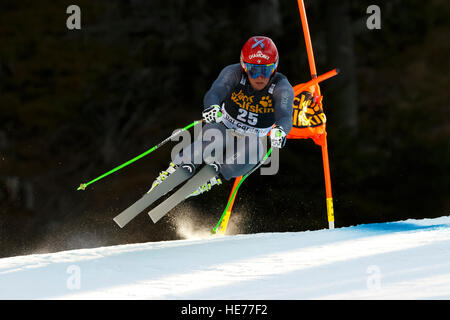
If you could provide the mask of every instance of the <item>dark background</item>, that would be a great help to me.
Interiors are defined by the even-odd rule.
[[[241,46],[251,35],[268,35],[276,42],[280,55],[279,71],[285,74],[293,85],[310,80],[309,69],[296,1],[208,1],[204,0],[124,1],[30,1],[2,0],[0,6],[0,256],[6,256],[129,243],[178,239],[176,219],[192,221],[195,228],[209,229],[215,225],[225,207],[232,184],[232,180],[179,206],[156,225],[144,213],[121,230],[111,219],[140,197],[149,187],[159,171],[166,168],[170,159],[171,143],[120,171],[91,185],[84,191],[75,191],[78,186],[147,150],[180,128],[201,117],[203,96],[224,66],[238,62]],[[340,67],[341,74],[321,84],[327,125],[336,227],[413,218],[429,218],[450,214],[449,172],[450,154],[449,94],[450,21],[449,1],[310,1],[306,3],[318,74]],[[327,228],[324,181],[320,148],[310,140],[289,140],[281,155],[280,171],[274,176],[253,175],[241,186],[234,208],[233,222],[241,233],[299,231]],[[382,30],[368,30],[366,7],[376,3],[381,9]],[[66,9],[71,3],[81,7],[81,30],[68,30]]]

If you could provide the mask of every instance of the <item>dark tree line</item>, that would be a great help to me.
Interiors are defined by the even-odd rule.
[[[81,192],[76,187],[153,146],[179,128],[199,118],[204,94],[224,65],[238,62],[241,46],[251,35],[267,35],[274,39],[280,52],[279,72],[285,73],[293,85],[310,80],[304,43],[296,1],[267,0],[256,3],[237,1],[212,2],[203,0],[130,1],[84,1],[68,2],[3,0],[0,7],[0,256],[5,256],[93,246],[177,239],[175,217],[190,217],[200,226],[214,225],[225,206],[232,181],[179,207],[165,220],[154,226],[144,213],[123,229],[119,229],[111,219],[145,192],[159,171],[165,168],[170,158],[170,147],[166,147]],[[380,3],[382,26],[381,30],[368,30],[366,25],[368,1],[305,1],[319,75],[338,66],[342,74],[321,84],[328,124],[328,138],[337,227],[374,222],[449,215],[449,176],[450,168],[448,88],[449,54],[449,4],[444,0],[431,2],[393,0]],[[241,188],[235,204],[236,218],[240,219],[240,233],[321,229],[327,227],[323,175],[320,150],[311,140],[290,140],[282,151],[279,174],[272,176],[252,175]],[[82,30],[68,30],[66,9],[69,4],[78,4],[82,12]]]

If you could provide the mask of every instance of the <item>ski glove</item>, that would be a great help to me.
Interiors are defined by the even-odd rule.
[[[207,123],[213,123],[217,122],[217,123],[222,121],[222,118],[223,114],[219,105],[211,105],[211,106],[205,109],[202,114],[203,118],[203,120]]]
[[[286,141],[286,133],[282,127],[280,126],[275,126],[271,131],[270,133],[271,145],[272,148],[281,148],[285,145]]]

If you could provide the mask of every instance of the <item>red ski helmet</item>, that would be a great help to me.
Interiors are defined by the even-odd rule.
[[[279,57],[277,48],[273,41],[269,38],[264,36],[253,36],[245,43],[241,51],[240,60],[242,69],[249,75],[256,79],[262,73],[264,77],[268,77],[275,73],[278,65]],[[252,66],[254,70],[257,70],[257,74],[251,71]]]

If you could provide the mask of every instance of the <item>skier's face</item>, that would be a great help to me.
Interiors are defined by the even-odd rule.
[[[263,75],[261,75],[257,78],[253,79],[252,77],[248,77],[250,83],[253,88],[254,89],[258,91],[261,90],[263,90],[267,85],[269,83],[270,77],[264,78]]]

